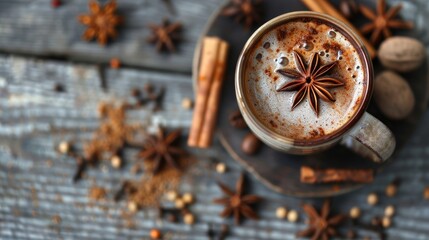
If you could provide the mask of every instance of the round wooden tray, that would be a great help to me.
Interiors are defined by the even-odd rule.
[[[244,136],[250,130],[242,130],[234,128],[228,123],[228,114],[238,109],[235,96],[234,81],[235,68],[239,54],[248,38],[258,26],[248,30],[244,29],[240,24],[229,18],[220,15],[221,6],[218,11],[213,14],[200,40],[205,36],[217,36],[227,41],[230,45],[230,51],[219,111],[217,132],[221,142],[230,155],[248,171],[269,188],[277,192],[296,197],[324,197],[342,194],[359,188],[362,184],[349,183],[335,184],[304,184],[300,182],[300,169],[302,165],[318,168],[373,168],[377,174],[383,169],[384,164],[375,164],[360,157],[342,146],[338,146],[322,153],[305,156],[288,155],[274,150],[264,145],[256,155],[249,156],[243,153],[240,148],[241,142]],[[397,141],[396,151],[389,161],[400,161],[395,157],[410,137],[427,106],[427,65],[426,61],[418,70],[402,75],[405,79],[410,79],[409,83],[414,92],[416,100],[416,105],[413,112],[407,119],[400,121],[390,121],[383,116],[372,101],[369,107],[368,111],[382,121],[393,131]],[[261,24],[276,16],[292,11],[307,10],[300,0],[271,0],[262,2],[264,15]],[[410,0],[403,3],[407,14],[404,18],[414,21],[416,25],[415,29],[399,34],[425,39],[429,38],[423,24],[419,24],[426,14],[420,7]],[[195,88],[198,74],[198,68],[200,57],[201,45],[198,44],[195,51],[193,70],[193,79]],[[375,73],[384,70],[376,59],[374,63]],[[375,5],[374,1],[366,0],[363,3],[369,6]],[[358,19],[352,23],[359,25],[363,19]]]

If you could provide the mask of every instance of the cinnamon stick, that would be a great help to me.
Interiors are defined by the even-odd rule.
[[[220,43],[220,39],[213,37],[206,37],[203,41],[201,58],[200,69],[198,77],[198,88],[193,116],[192,123],[188,139],[188,146],[197,146],[203,124],[206,109],[207,101],[210,91],[210,87],[212,82],[215,68],[217,60],[218,51]]]
[[[204,118],[203,127],[200,135],[199,142],[198,146],[202,148],[206,148],[211,145],[216,122],[219,105],[220,98],[220,94],[222,87],[226,65],[227,57],[229,46],[225,41],[221,41],[219,49],[218,57],[212,85],[210,89],[210,92],[207,104],[206,111]]]
[[[376,51],[373,45],[368,41],[366,39],[360,32],[360,31],[353,26],[329,1],[328,0],[301,0],[309,9],[313,11],[327,14],[340,20],[346,24],[359,36],[366,48],[371,58],[375,58],[376,54]]]
[[[300,181],[303,183],[311,183],[309,184],[319,183],[345,182],[368,183],[373,181],[374,173],[372,169],[315,169],[305,166],[301,166],[301,172]]]

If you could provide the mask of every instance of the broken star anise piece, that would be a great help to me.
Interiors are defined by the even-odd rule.
[[[346,215],[338,215],[331,217],[329,216],[330,210],[330,200],[325,200],[323,204],[322,208],[319,214],[314,207],[308,204],[303,204],[303,209],[308,217],[308,228],[304,230],[297,233],[297,237],[311,237],[312,240],[317,240],[321,239],[323,240],[327,240],[331,237],[337,236],[338,234],[336,230],[336,226],[340,224],[346,219]]]
[[[109,38],[114,38],[117,36],[117,32],[116,27],[122,22],[122,18],[116,14],[117,7],[116,2],[112,0],[103,7],[97,2],[94,0],[90,0],[89,5],[90,13],[78,16],[79,22],[87,26],[87,28],[82,37],[86,40],[89,41],[93,39],[97,39],[98,43],[103,46],[106,45]]]
[[[378,0],[376,12],[367,7],[363,5],[360,5],[360,10],[365,17],[373,22],[363,25],[360,30],[363,34],[367,34],[372,32],[370,40],[374,44],[378,43],[383,34],[384,38],[388,38],[392,36],[391,29],[411,29],[414,25],[410,22],[397,19],[393,17],[397,16],[402,7],[401,3],[395,6],[386,11],[386,5],[385,0]]]
[[[278,73],[294,80],[287,82],[277,90],[278,92],[283,91],[297,91],[295,94],[293,99],[292,110],[300,104],[304,99],[307,96],[308,101],[315,114],[318,115],[319,111],[319,98],[325,101],[335,102],[335,97],[326,89],[343,86],[343,82],[335,78],[325,76],[325,74],[337,65],[337,60],[328,64],[320,66],[319,53],[313,53],[310,60],[308,67],[306,67],[302,58],[296,51],[293,51],[294,60],[296,66],[296,70],[290,69],[281,69],[277,70]]]
[[[226,196],[222,198],[215,199],[214,201],[215,203],[224,205],[224,209],[219,216],[227,217],[234,214],[235,223],[240,225],[240,220],[241,216],[252,219],[258,219],[258,216],[250,206],[252,204],[258,202],[262,200],[262,198],[256,195],[244,195],[244,176],[245,175],[241,174],[236,184],[236,190],[235,192],[228,187],[222,183],[218,182],[218,184],[222,191]]]
[[[168,20],[164,19],[161,25],[150,24],[149,27],[153,33],[147,40],[149,43],[156,44],[156,48],[158,51],[167,50],[171,52],[175,52],[176,48],[175,44],[179,41],[181,37],[180,34],[182,27],[181,23],[175,22],[177,23],[170,23]]]
[[[157,135],[151,135],[146,138],[143,144],[143,149],[138,155],[141,159],[152,161],[154,161],[153,174],[156,174],[164,167],[165,163],[177,169],[180,169],[179,165],[175,157],[185,154],[185,151],[182,149],[173,145],[180,136],[182,130],[176,130],[172,132],[166,136],[164,136],[164,130],[160,129]]]
[[[237,22],[243,23],[247,29],[254,25],[255,23],[260,21],[260,8],[261,0],[231,0],[230,4],[223,9],[221,13],[223,16],[227,16],[235,18]]]

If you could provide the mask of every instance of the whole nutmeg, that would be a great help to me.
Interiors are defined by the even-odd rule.
[[[243,152],[249,155],[255,154],[259,149],[261,146],[261,141],[252,133],[248,133],[244,138],[241,145],[241,148]]]
[[[376,77],[374,88],[374,95],[375,101],[381,111],[382,111],[384,115],[394,120],[398,120],[403,119],[409,115],[412,111],[414,107],[415,103],[415,98],[413,93],[408,83],[399,75],[391,71],[385,71]]]
[[[383,66],[390,69],[400,72],[407,72],[415,69],[419,67],[422,63],[426,55],[426,51],[424,45],[419,41],[415,39],[408,37],[393,37],[387,39],[381,44],[378,52],[378,56]]]

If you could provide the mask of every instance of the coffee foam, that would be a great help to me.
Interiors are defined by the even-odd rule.
[[[243,86],[245,90],[246,99],[254,115],[267,127],[281,135],[289,138],[302,140],[315,139],[332,134],[352,118],[361,104],[362,96],[367,88],[361,59],[356,49],[342,33],[323,23],[295,21],[284,24],[271,30],[260,39],[256,46],[250,54],[246,64],[246,72]],[[318,118],[311,108],[306,98],[291,112],[291,108],[295,91],[279,92],[275,91],[284,83],[293,80],[275,72],[280,68],[296,69],[292,54],[292,50],[299,52],[307,65],[312,53],[319,52],[322,65],[338,60],[338,64],[327,74],[343,81],[345,85],[340,87],[327,89],[335,96],[336,102],[325,102],[319,98],[319,113]],[[287,65],[283,66],[279,63],[282,56],[289,60]],[[309,46],[312,50],[305,50],[305,43]],[[328,34],[331,30],[336,34]],[[268,41],[270,46],[266,49]]]

